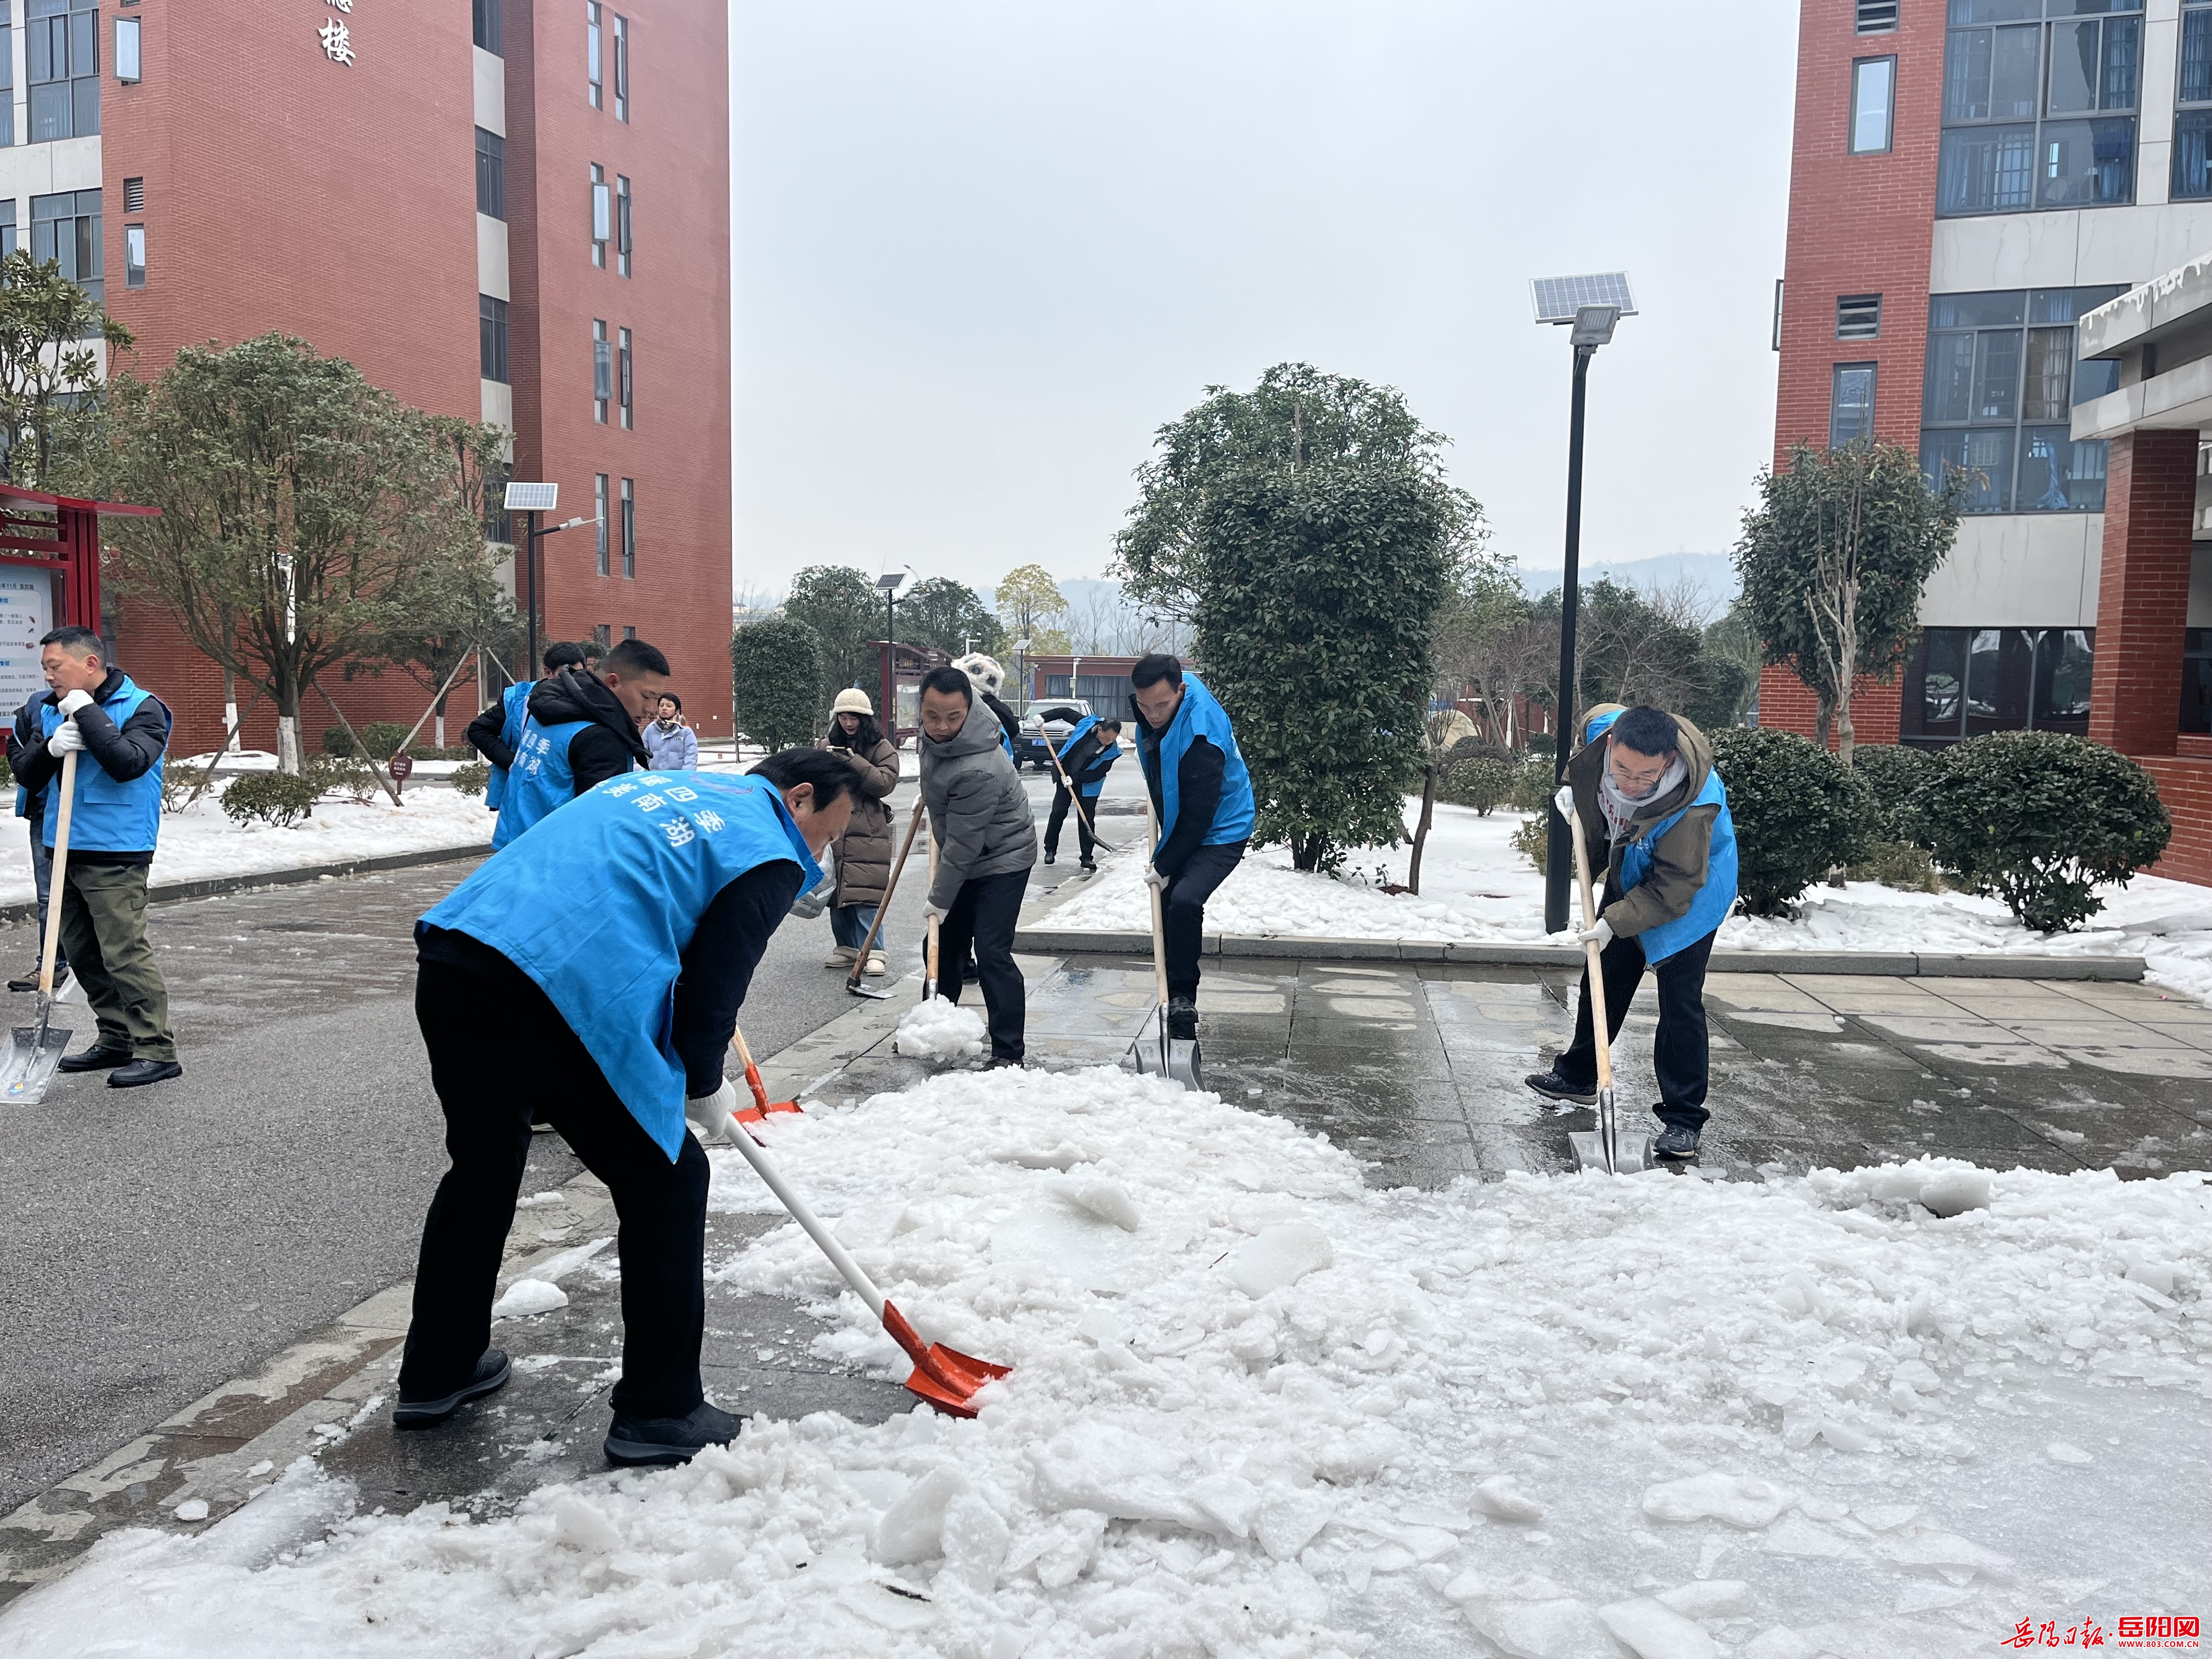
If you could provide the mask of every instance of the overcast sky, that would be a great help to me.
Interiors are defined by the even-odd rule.
[[[1646,3],[1257,0],[786,0],[733,5],[736,575],[738,590],[780,590],[797,568],[822,561],[950,575],[979,586],[1031,560],[1065,580],[1103,575],[1153,433],[1218,384],[1248,387],[1267,364],[1291,359],[1399,387],[1419,417],[1451,437],[1454,478],[1483,501],[1500,544],[1532,568],[1559,564],[1570,353],[1565,331],[1532,325],[1528,277],[1626,268],[1644,315],[1626,320],[1592,370],[1584,555],[1615,560],[1726,548],[1771,439],[1775,372],[1769,313],[1783,259],[1796,7],[1779,0],[1722,0],[1688,14]]]

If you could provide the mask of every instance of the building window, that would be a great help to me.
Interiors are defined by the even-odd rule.
[[[2081,314],[2127,291],[2124,285],[2089,288],[1937,295],[1931,298],[1922,437],[1922,463],[1932,488],[1940,489],[1952,468],[1965,472],[1962,509],[1967,513],[2102,512],[2105,502],[2106,442],[2074,442],[2069,433],[2071,407],[2116,389],[2118,364],[2107,362],[2075,362],[2075,322]]]
[[[1836,337],[1839,339],[1879,338],[1882,295],[1875,294],[1843,295],[1838,297],[1836,317]]]
[[[1874,427],[1876,365],[1870,363],[1837,363],[1832,369],[1830,447],[1837,449],[1854,441],[1872,439]]]
[[[611,646],[611,628],[609,624],[603,623],[595,625],[592,631],[595,643],[603,648]]]
[[[502,54],[501,24],[501,0],[472,0],[472,39],[476,46],[495,55]]]
[[[626,277],[631,276],[631,212],[632,197],[630,181],[627,176],[617,175],[615,191],[615,229],[618,275]]]
[[[625,477],[621,480],[620,507],[621,511],[620,532],[622,559],[622,574],[624,578],[635,578],[636,557],[634,480]]]
[[[140,289],[146,286],[146,241],[145,230],[143,225],[127,225],[125,228],[125,268],[126,289]]]
[[[620,411],[620,426],[626,430],[634,428],[633,380],[633,355],[631,330],[625,328],[619,331],[619,343],[617,355],[617,386]]]
[[[612,235],[613,213],[612,196],[601,164],[591,164],[591,200],[592,261],[595,266],[605,268],[607,245]]]
[[[1937,206],[1939,216],[2008,212],[2125,204],[2133,195],[2142,27],[2142,0],[2099,0],[2116,15],[2075,17],[2077,0],[1949,0]],[[1988,18],[2035,18],[2040,8],[2052,19],[1960,28]]]
[[[480,294],[480,374],[483,379],[505,384],[509,381],[508,353],[508,308],[507,301]]]
[[[1897,31],[1899,25],[1899,0],[1856,0],[1856,32],[1862,34]]]
[[[57,261],[62,275],[76,282],[96,301],[104,301],[101,191],[90,190],[31,198],[32,255],[38,262]]]
[[[2170,194],[2175,198],[2212,198],[2212,0],[2197,0],[2183,9],[2177,90],[2177,105]]]
[[[0,146],[12,146],[15,141],[14,108],[14,32],[11,5],[5,0],[0,0]]]
[[[589,100],[593,108],[604,107],[603,38],[602,7],[596,0],[586,0],[587,39],[586,62]]]
[[[613,54],[614,111],[618,121],[629,122],[629,80],[628,24],[626,17],[617,15],[613,19]]]
[[[12,198],[0,198],[0,258],[15,253],[18,247],[18,232],[15,202]]]
[[[597,423],[605,424],[614,394],[614,364],[612,346],[605,320],[595,319],[593,323],[593,384],[594,417]]]
[[[2087,734],[2091,696],[2094,629],[2053,628],[1926,628],[1906,665],[1899,733],[1910,744],[1938,744],[1995,732],[2022,729]],[[2187,693],[2185,688],[2184,729],[2188,729]]]
[[[2185,733],[2212,733],[2212,629],[2188,629],[2185,634],[2184,676],[2179,730]]]
[[[496,220],[505,220],[504,190],[504,142],[501,137],[479,126],[475,131],[477,212]]]
[[[99,134],[98,16],[92,0],[28,0],[26,52],[29,99],[30,141],[33,143]]]
[[[1856,60],[1852,67],[1851,109],[1849,150],[1851,155],[1884,153],[1891,149],[1896,57]]]
[[[124,204],[126,214],[142,213],[144,210],[145,199],[143,177],[128,177],[124,179]]]
[[[625,625],[623,630],[623,638],[627,641],[635,641],[637,637],[637,632],[635,626]]]
[[[596,520],[596,574],[604,577],[610,574],[610,547],[609,476],[595,475],[594,487]]]
[[[121,83],[138,83],[142,79],[141,35],[140,21],[135,18],[118,18],[114,24],[114,50],[116,78]]]

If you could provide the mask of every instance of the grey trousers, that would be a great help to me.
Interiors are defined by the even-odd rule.
[[[61,938],[96,1019],[98,1046],[130,1052],[136,1058],[173,1061],[177,1053],[169,1022],[165,985],[145,935],[149,866],[78,863],[73,859],[68,866],[61,911]]]

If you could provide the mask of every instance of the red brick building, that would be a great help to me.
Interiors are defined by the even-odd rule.
[[[2178,830],[2159,873],[2212,880],[2212,696],[2190,696],[2212,655],[2212,543],[2199,543],[2199,428],[2180,418],[2141,431],[2112,402],[2126,398],[2121,362],[2100,333],[2109,306],[2212,246],[2212,0],[2101,0],[2095,11],[2067,0],[1802,0],[1775,453],[1871,434],[1916,447],[1932,479],[1962,466],[1969,480],[1958,544],[1923,593],[1921,642],[1893,683],[1865,684],[1853,701],[1857,741],[1940,745],[1990,731],[2032,728],[2087,733],[2141,758],[2159,779]],[[1815,705],[1793,676],[1769,668],[1761,681],[1761,722],[1811,732]]]
[[[727,735],[730,727],[730,329],[727,15],[719,0],[15,0],[9,143],[0,149],[0,240],[58,257],[138,337],[130,371],[150,378],[185,344],[284,331],[353,362],[375,383],[420,408],[496,422],[514,433],[513,476],[560,484],[559,514],[598,521],[544,540],[541,638],[640,635],[663,647],[703,735]],[[208,749],[222,731],[221,676],[155,609],[126,599],[110,615],[118,654],[177,710],[179,751]],[[350,720],[416,718],[428,694],[388,669],[381,678],[331,684]],[[273,713],[264,701],[245,727],[248,745],[274,747]],[[301,717],[309,744],[330,717],[313,697]],[[465,679],[451,707],[466,718],[477,694]]]

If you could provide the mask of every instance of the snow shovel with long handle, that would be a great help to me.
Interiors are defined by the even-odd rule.
[[[1139,1073],[1170,1078],[1188,1090],[1202,1091],[1201,1055],[1197,1039],[1172,1039],[1168,1028],[1169,991],[1164,949],[1163,890],[1147,882],[1152,939],[1156,1000],[1155,1008],[1133,1039],[1130,1052]],[[1156,852],[1159,837],[1148,788],[1146,797],[1147,833]]]
[[[926,927],[925,982],[921,1001],[925,1006],[937,999],[939,972],[940,918],[933,915],[928,917]],[[939,851],[933,830],[928,845],[928,865],[933,894],[938,869]]]
[[[38,990],[38,1017],[36,1025],[12,1028],[9,1053],[0,1075],[0,1102],[33,1105],[40,1102],[72,1036],[69,1030],[52,1027],[52,1016],[56,1000],[53,982],[66,876],[70,836],[78,755],[73,749],[63,756],[57,836],[49,885],[49,899]]]
[[[743,1063],[746,1082],[755,1103],[733,1114],[740,1123],[762,1121],[770,1113],[803,1114],[803,1108],[794,1100],[769,1102],[763,1079],[739,1028],[733,1027],[732,1045]]]
[[[1062,788],[1066,790],[1083,828],[1088,831],[1093,842],[1110,853],[1118,853],[1121,848],[1106,841],[1098,834],[1095,819],[1085,809],[1084,799],[1076,790],[1071,778],[1062,765],[1057,752],[1048,738],[1044,745]]]
[[[1612,1071],[1610,1024],[1606,1006],[1600,944],[1592,939],[1585,943],[1586,967],[1598,1084],[1597,1126],[1595,1131],[1570,1133],[1571,1150],[1578,1170],[1621,1174],[1641,1172],[1650,1166],[1650,1137],[1647,1134],[1623,1134],[1620,1124]],[[1577,884],[1584,933],[1596,927],[1596,917],[1585,834],[1569,788],[1563,786],[1553,804],[1571,828]]]
[[[869,956],[888,913],[903,866],[922,820],[925,804],[917,798],[912,819],[884,895],[862,945],[855,958],[845,988],[850,994],[874,1000],[888,1000],[894,993],[862,985],[862,977]]]
[[[974,1358],[939,1344],[925,1344],[904,1316],[868,1278],[835,1236],[784,1180],[771,1161],[764,1146],[736,1114],[726,1131],[775,1196],[822,1250],[846,1282],[913,1362],[915,1369],[905,1383],[908,1389],[947,1414],[972,1419],[979,1413],[975,1396],[987,1383],[1010,1374],[1010,1368]]]

